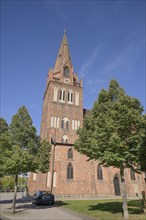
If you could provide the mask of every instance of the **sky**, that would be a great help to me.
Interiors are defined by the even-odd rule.
[[[65,27],[67,30],[67,36],[74,72],[78,74],[79,78],[83,80],[83,107],[88,109],[92,108],[94,102],[98,97],[99,92],[103,89],[108,89],[109,83],[111,79],[117,80],[121,87],[123,87],[127,95],[138,98],[146,110],[146,89],[145,62],[146,49],[145,45],[146,33],[145,25],[146,15],[146,4],[145,0],[93,0],[68,1],[62,0],[58,1],[34,0],[1,0],[1,69],[0,73],[1,85],[1,116],[10,124],[13,115],[17,113],[18,109],[22,106],[26,106],[33,121],[34,125],[39,133],[41,120],[43,99],[48,71],[49,69],[54,67],[55,62],[63,36]]]

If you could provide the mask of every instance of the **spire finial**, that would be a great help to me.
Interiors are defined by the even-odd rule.
[[[66,34],[66,30],[67,31],[65,26],[64,33],[65,34]]]

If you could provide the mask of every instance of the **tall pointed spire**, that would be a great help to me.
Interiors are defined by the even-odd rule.
[[[54,69],[55,73],[57,71],[59,71],[63,68],[61,67],[67,65],[67,64],[72,66],[71,61],[70,53],[69,50],[68,43],[66,35],[66,28],[64,31],[64,34],[61,44],[58,54],[55,64]]]

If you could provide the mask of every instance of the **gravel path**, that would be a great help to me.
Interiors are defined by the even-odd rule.
[[[1,193],[0,210],[0,215],[1,219],[24,220],[30,220],[28,219],[37,220],[93,220],[95,218],[90,218],[86,216],[81,215],[75,212],[68,209],[62,207],[61,204],[62,203],[58,203],[61,205],[55,204],[52,206],[37,206],[31,203],[31,202],[30,198],[22,198],[21,193],[18,193],[17,196],[16,213],[14,214],[11,213],[11,207],[13,195],[13,193]]]

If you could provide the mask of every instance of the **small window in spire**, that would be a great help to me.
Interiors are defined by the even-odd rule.
[[[69,76],[69,68],[70,67],[66,66],[64,68],[64,74],[65,76]]]

